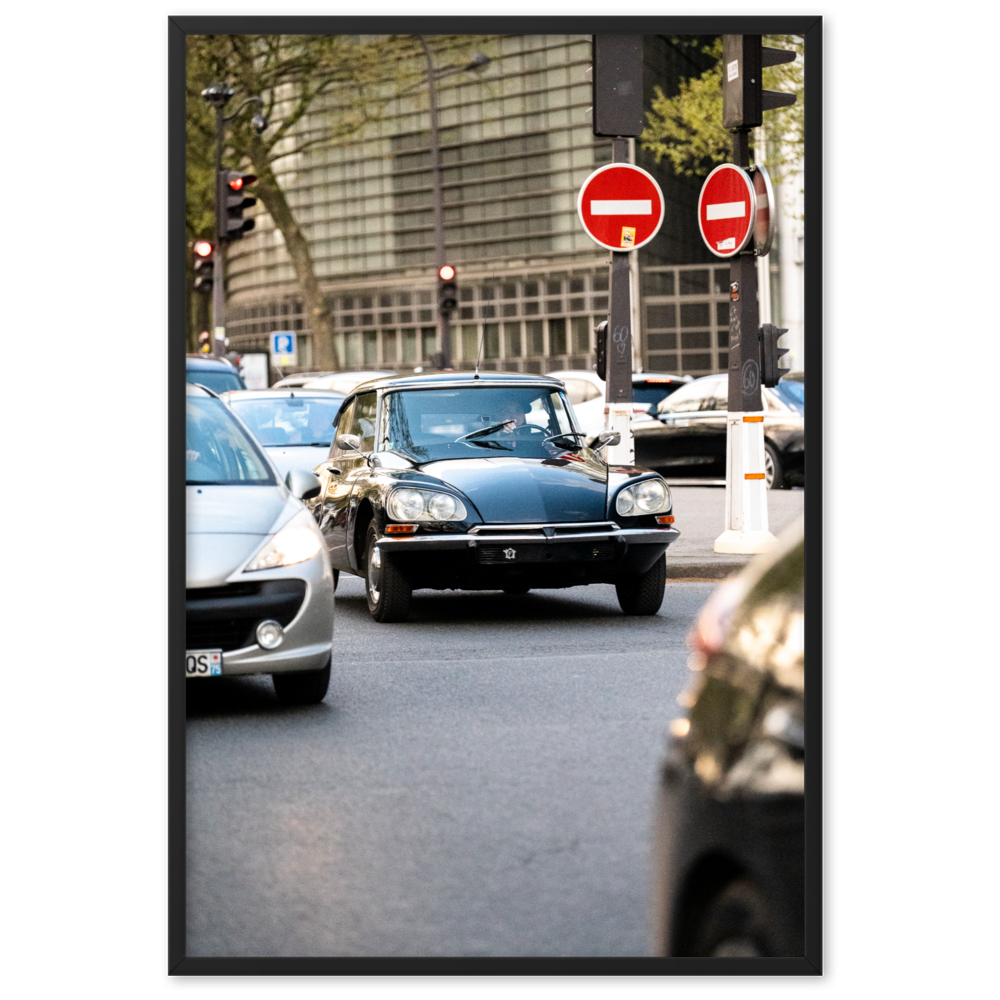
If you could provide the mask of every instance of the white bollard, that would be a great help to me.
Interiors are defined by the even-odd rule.
[[[714,549],[717,553],[740,554],[755,554],[765,551],[775,540],[775,536],[769,531],[764,472],[764,442],[763,413],[731,413],[727,413],[727,449],[725,531],[715,540]]]

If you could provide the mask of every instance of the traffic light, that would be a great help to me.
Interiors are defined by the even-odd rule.
[[[234,241],[242,238],[245,232],[252,230],[255,224],[254,219],[243,219],[244,210],[256,204],[256,199],[246,194],[246,189],[258,180],[256,175],[242,173],[238,171],[223,169],[217,173],[217,241]]]
[[[762,47],[761,35],[723,35],[723,128],[755,128],[762,124],[762,111],[795,104],[795,95],[776,91],[765,91],[762,87],[762,71],[764,67],[794,61],[797,55],[793,51]]]
[[[456,279],[456,270],[453,266],[446,264],[440,267],[438,271],[438,295],[439,309],[442,314],[448,315],[456,309],[458,297]]]
[[[596,371],[599,378],[605,381],[607,380],[607,341],[608,321],[604,320],[595,328],[596,340]]]
[[[637,137],[642,133],[645,123],[643,108],[643,35],[592,35],[592,82],[593,132],[596,136],[619,137]]]
[[[193,287],[195,291],[206,293],[211,292],[213,287],[214,263],[214,245],[206,240],[196,240],[192,246],[194,276]]]
[[[784,355],[788,353],[789,348],[782,348],[777,345],[778,340],[788,329],[778,328],[774,324],[767,323],[760,326],[761,376],[761,384],[768,387],[776,386],[782,376],[788,373],[789,367],[780,364]]]

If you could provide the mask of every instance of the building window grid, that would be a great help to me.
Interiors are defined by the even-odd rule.
[[[667,370],[680,374],[699,376],[726,371],[728,360],[728,310],[724,324],[720,322],[718,304],[728,304],[729,265],[715,266],[702,264],[642,268],[641,280],[644,288],[649,276],[656,274],[673,274],[673,294],[643,294],[644,318],[641,356],[644,368],[648,370]],[[674,326],[653,326],[649,321],[650,306],[672,305],[675,311]],[[708,313],[708,324],[683,325],[681,305],[706,305]],[[682,277],[707,274],[707,285],[705,291],[691,291],[681,294]],[[649,349],[649,338],[659,333],[674,334],[675,348]],[[709,333],[708,347],[687,346],[684,342],[684,334]],[[709,365],[701,363],[708,356]]]

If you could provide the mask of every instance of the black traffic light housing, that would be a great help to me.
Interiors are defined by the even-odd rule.
[[[723,35],[723,128],[755,128],[762,124],[762,111],[795,104],[795,95],[776,91],[764,91],[762,85],[762,71],[764,67],[794,61],[796,52],[762,46],[762,35]]]
[[[246,189],[258,180],[256,175],[242,173],[235,170],[221,169],[217,175],[217,214],[216,237],[218,241],[234,241],[242,238],[244,234],[254,228],[255,220],[242,218],[244,210],[256,204],[256,199],[246,194]]]
[[[452,265],[444,264],[438,270],[438,301],[439,309],[442,315],[450,315],[457,307],[458,294],[457,287],[457,271]]]
[[[643,111],[643,35],[594,35],[592,43],[592,78],[593,132],[595,136],[616,137],[637,137],[642,133],[645,123]]]
[[[772,324],[766,323],[761,326],[759,330],[761,363],[760,368],[762,385],[769,387],[775,387],[782,376],[788,374],[789,368],[781,364],[784,355],[788,353],[789,348],[782,348],[777,345],[778,339],[787,332],[787,328],[779,328]]]
[[[209,240],[196,240],[192,246],[193,266],[193,287],[196,292],[208,293],[212,291],[214,276],[214,246]]]
[[[607,341],[608,321],[604,320],[595,327],[596,341],[596,370],[598,377],[604,381],[607,381]]]

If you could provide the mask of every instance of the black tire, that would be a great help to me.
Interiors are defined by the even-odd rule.
[[[527,594],[530,590],[530,586],[523,584],[511,584],[503,587],[503,593],[510,595],[522,595]]]
[[[692,956],[732,957],[776,956],[777,952],[774,943],[775,937],[765,901],[756,886],[747,879],[737,879],[726,886],[709,906],[693,939]]]
[[[650,569],[627,580],[616,583],[616,591],[621,609],[626,615],[653,615],[659,611],[664,597],[666,573],[665,562],[665,554],[663,554]]]
[[[783,489],[787,488],[786,478],[780,457],[776,449],[770,444],[765,441],[765,484],[768,489]]]
[[[272,674],[272,681],[276,696],[282,705],[310,705],[322,702],[328,691],[331,672],[331,664],[329,660],[325,667],[317,671],[309,671]]]
[[[375,621],[382,623],[403,622],[408,617],[412,595],[412,586],[399,569],[391,555],[381,553],[376,547],[378,535],[374,520],[368,526],[366,538],[364,575],[368,608]]]
[[[335,592],[339,582],[340,571],[336,569],[333,569],[333,588]]]

